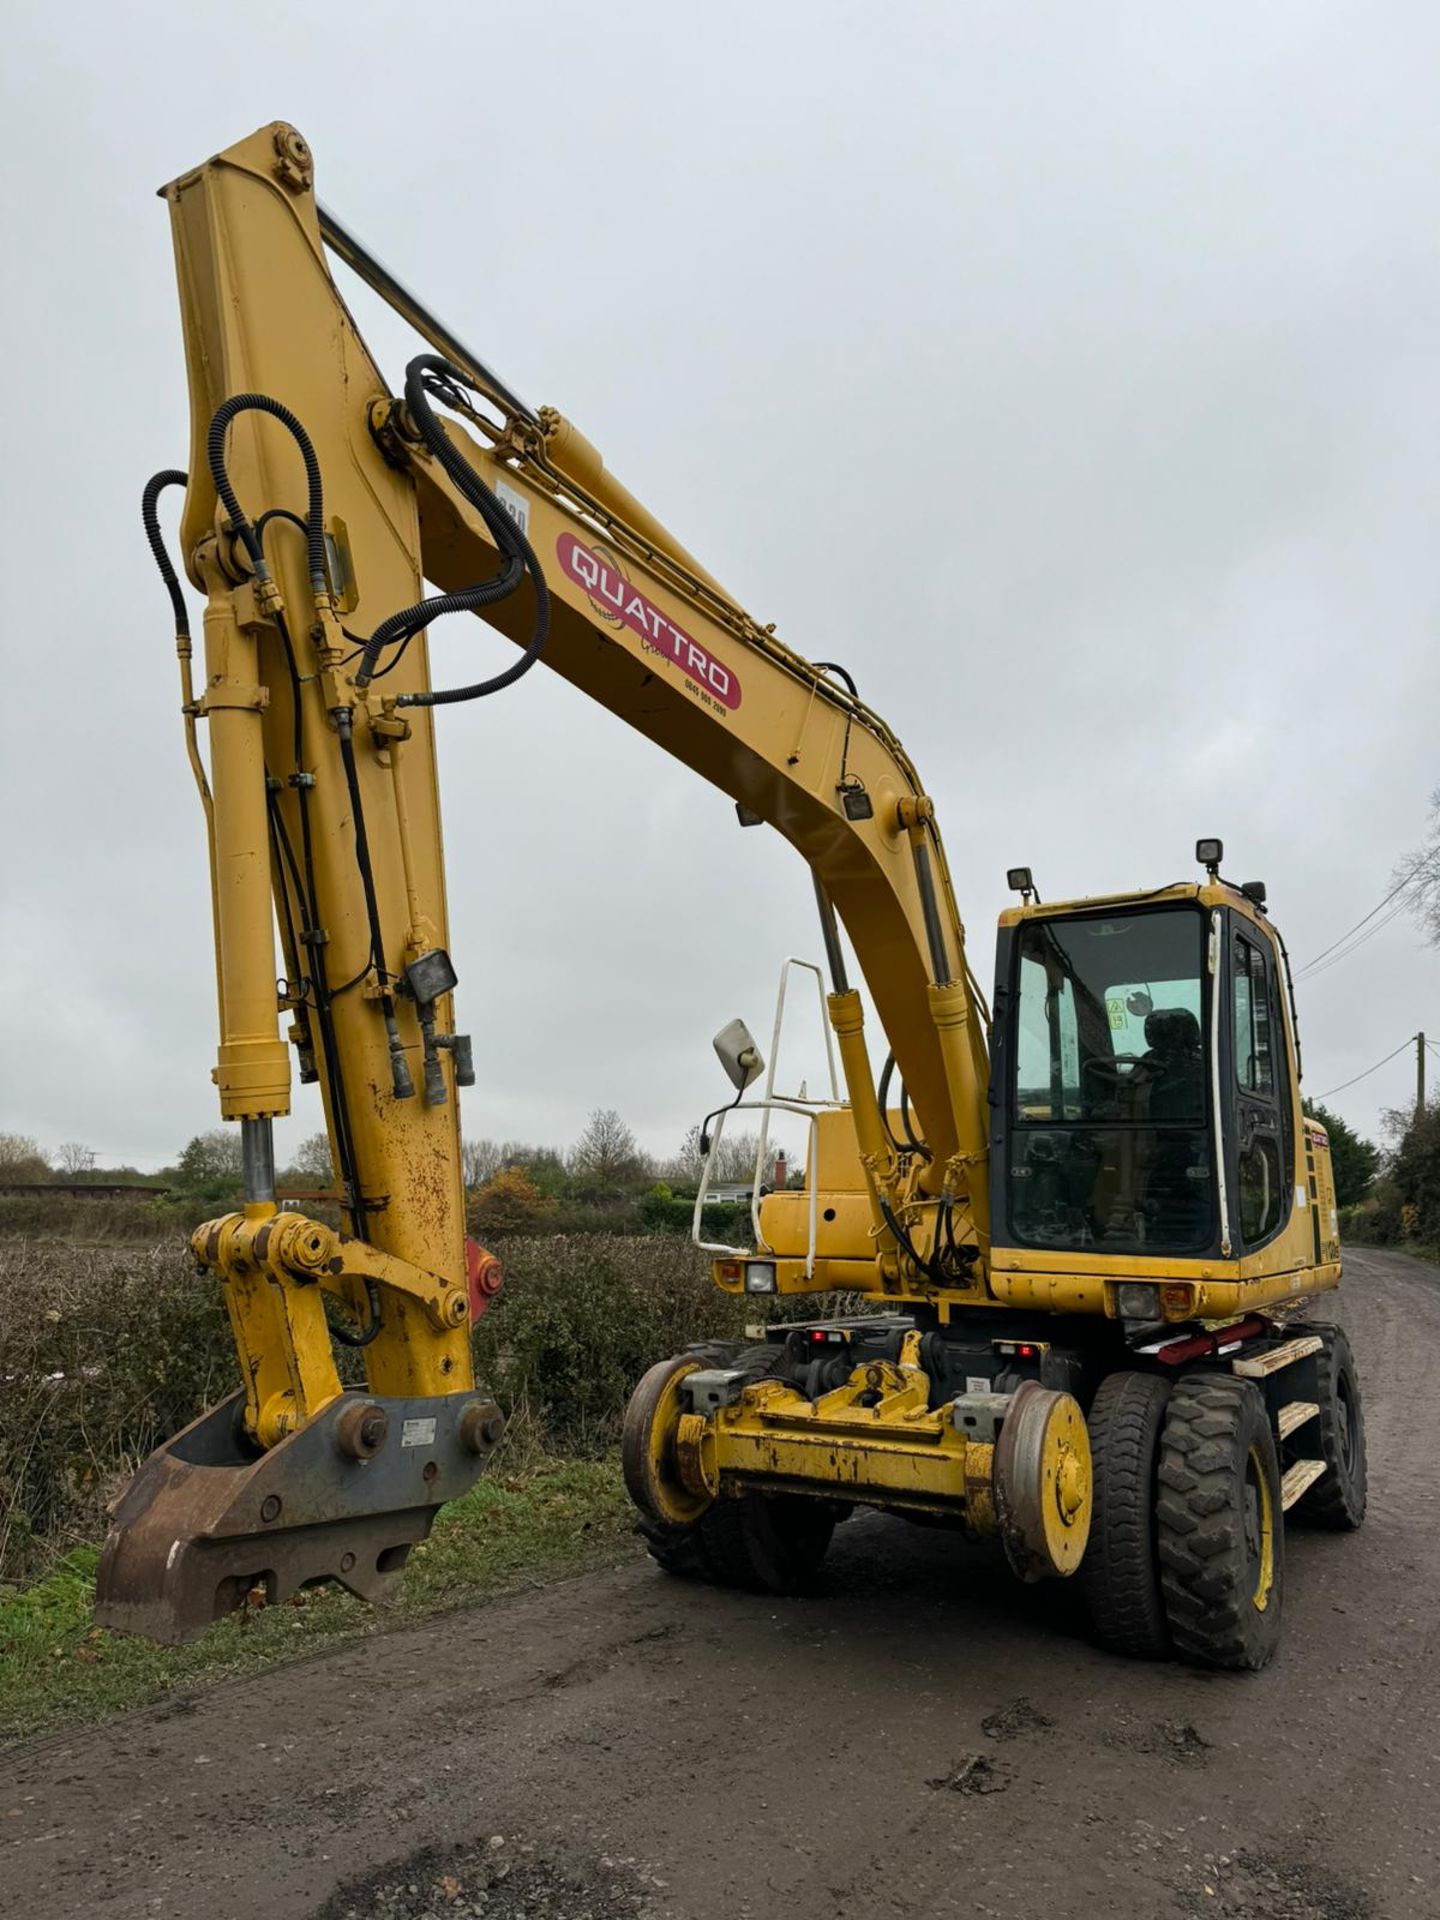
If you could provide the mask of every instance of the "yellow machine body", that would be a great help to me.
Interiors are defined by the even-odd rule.
[[[279,123],[231,147],[165,188],[173,225],[193,429],[180,544],[190,583],[205,596],[203,691],[191,692],[188,635],[179,635],[187,729],[210,836],[216,931],[220,1110],[259,1145],[290,1099],[284,1020],[322,1086],[344,1212],[343,1232],[278,1211],[260,1176],[241,1211],[199,1230],[195,1251],[223,1285],[246,1388],[233,1416],[247,1455],[232,1457],[208,1430],[140,1476],[101,1569],[101,1617],[172,1636],[195,1630],[197,1601],[176,1599],[159,1629],[143,1605],[167,1539],[181,1539],[199,1465],[240,1476],[223,1523],[206,1511],[232,1585],[256,1522],[239,1517],[256,1457],[296,1450],[318,1423],[338,1433],[335,1500],[311,1505],[307,1567],[362,1585],[345,1532],[382,1456],[356,1449],[323,1302],[362,1348],[371,1437],[401,1420],[412,1454],[385,1495],[414,1537],[418,1514],[492,1418],[475,1393],[468,1334],[453,975],[428,999],[412,984],[449,955],[428,655],[422,626],[370,677],[363,642],[425,589],[460,595],[515,559],[487,499],[523,529],[549,597],[543,663],[785,836],[814,875],[833,973],[828,1003],[846,1104],[819,1114],[805,1188],[766,1197],[754,1252],[716,1260],[717,1285],[741,1293],[857,1292],[917,1319],[884,1357],[811,1397],[773,1379],[748,1381],[707,1412],[687,1411],[674,1369],[657,1382],[634,1465],[666,1520],[754,1487],[950,1515],[979,1532],[1001,1530],[1021,1571],[1072,1572],[1083,1554],[1091,1497],[1084,1420],[1072,1396],[1028,1381],[1024,1417],[938,1406],[919,1334],[1006,1311],[1115,1321],[1118,1287],[1132,1279],[1160,1286],[1165,1320],[1189,1326],[1292,1305],[1340,1277],[1327,1143],[1300,1112],[1292,1014],[1283,1027],[1296,1151],[1289,1222],[1260,1249],[1190,1258],[1010,1245],[995,1212],[989,1013],[972,971],[933,803],[891,728],[856,695],[748,615],[613,477],[587,439],[556,413],[524,409],[317,205],[309,147]],[[328,270],[328,243],[445,355],[443,444],[381,377]],[[843,974],[842,925],[907,1092],[915,1133],[907,1140],[880,1105],[860,995]],[[1215,877],[1168,893],[1207,914],[1242,916],[1283,966],[1269,919]],[[533,576],[483,610],[493,627],[525,646],[541,598]],[[312,497],[301,445],[275,407],[304,427],[323,478],[324,569],[308,550]],[[1036,919],[1156,904],[1156,893],[1010,911],[1000,936]],[[197,721],[209,726],[209,785],[194,743]],[[225,473],[255,541],[221,498]],[[255,1544],[258,1570],[281,1563],[281,1548]]]

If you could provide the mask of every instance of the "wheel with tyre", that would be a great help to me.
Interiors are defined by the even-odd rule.
[[[1171,1654],[1171,1638],[1161,1587],[1156,1535],[1157,1466],[1171,1381],[1158,1375],[1125,1370],[1105,1377],[1095,1397],[1087,1419],[1091,1451],[1093,1503],[1090,1532],[1079,1574],[1096,1641],[1109,1651],[1132,1658],[1159,1659]]]
[[[1315,1431],[1326,1471],[1301,1497],[1294,1509],[1296,1518],[1316,1526],[1339,1531],[1355,1531],[1363,1524],[1367,1502],[1367,1461],[1362,1402],[1357,1372],[1346,1333],[1338,1327],[1316,1326],[1311,1329],[1324,1343],[1312,1362],[1319,1411],[1314,1428],[1300,1430],[1300,1435]]]
[[[792,1594],[806,1589],[817,1572],[830,1545],[837,1518],[829,1502],[800,1496],[749,1494],[721,1499],[709,1508],[698,1523],[699,1544],[711,1577],[719,1584],[775,1594]]]
[[[1284,1560],[1280,1473],[1273,1431],[1263,1398],[1249,1383],[1222,1375],[1200,1373],[1183,1377],[1171,1390],[1161,1434],[1156,1521],[1163,1606],[1176,1652],[1196,1665],[1255,1671],[1269,1662],[1278,1647],[1282,1628]]]
[[[705,1549],[700,1527],[697,1523],[661,1525],[649,1520],[639,1522],[638,1531],[650,1556],[662,1570],[675,1576],[705,1579],[714,1578],[714,1570]]]

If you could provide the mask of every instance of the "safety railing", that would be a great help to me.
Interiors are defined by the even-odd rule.
[[[692,1242],[702,1251],[735,1257],[755,1251],[770,1252],[760,1226],[760,1209],[770,1135],[770,1115],[775,1112],[789,1112],[807,1120],[808,1238],[805,1271],[807,1278],[813,1275],[817,1240],[818,1181],[816,1177],[818,1113],[848,1104],[840,1097],[831,1027],[826,1006],[824,976],[818,964],[792,956],[785,960],[781,969],[771,1047],[763,1092],[758,1100],[737,1100],[718,1115],[710,1135],[709,1152],[704,1156],[692,1220]],[[711,1184],[710,1175],[723,1134],[725,1121],[733,1112],[761,1113],[750,1199],[754,1248],[744,1248],[703,1240],[702,1216]],[[810,973],[815,977],[830,1089],[830,1098],[814,1099],[806,1094],[803,1080],[798,1094],[776,1094],[775,1089],[790,973],[794,967]]]

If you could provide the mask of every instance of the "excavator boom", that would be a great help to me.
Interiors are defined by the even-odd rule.
[[[431,688],[425,627],[445,612],[477,612],[524,650],[499,683],[540,659],[786,835],[812,867],[836,968],[832,1008],[884,1239],[905,1187],[876,1103],[857,991],[845,980],[835,917],[844,922],[933,1152],[922,1173],[934,1192],[953,1182],[962,1243],[980,1258],[985,1228],[983,1031],[934,810],[899,742],[835,671],[813,667],[748,616],[610,473],[592,445],[557,413],[526,408],[317,204],[309,146],[277,123],[167,186],[173,226],[193,424],[179,542],[190,584],[205,594],[203,686],[191,687],[188,621],[179,619],[187,728],[207,816],[214,886],[221,1112],[245,1138],[245,1209],[196,1233],[197,1257],[220,1278],[242,1362],[244,1393],[150,1462],[119,1511],[101,1582],[101,1619],[171,1637],[194,1630],[260,1573],[281,1587],[328,1573],[370,1592],[426,1516],[484,1462],[495,1409],[475,1396],[464,1297],[466,1257],[455,1088],[469,1075],[469,1042],[456,1031],[434,745],[433,710],[477,693]],[[342,1234],[276,1209],[270,1130],[291,1099],[285,1013],[303,1077],[320,1081],[344,1221]],[[416,358],[400,397],[383,382],[329,270],[326,242],[444,352]],[[267,1485],[324,1447],[364,1497],[364,1513],[300,1519]],[[334,1359],[336,1338],[362,1357],[371,1430],[399,1433],[407,1482],[381,1491],[380,1448],[350,1454],[328,1429],[354,1412]],[[206,1571],[156,1603],[155,1556],[204,1520]],[[208,781],[194,740],[197,720],[209,728]]]
[[[865,1502],[998,1534],[1022,1578],[1076,1573],[1085,1556],[1096,1483],[1087,1413],[1116,1379],[1181,1379],[1180,1369],[1310,1367],[1316,1398],[1272,1405],[1240,1476],[1257,1460],[1270,1524],[1329,1464],[1304,1458],[1281,1485],[1276,1449],[1337,1390],[1333,1340],[1285,1337],[1283,1316],[1340,1277],[1327,1143],[1301,1112],[1288,964],[1258,891],[1221,880],[1219,842],[1201,842],[1207,882],[1042,909],[1027,869],[1000,932],[992,1090],[989,1015],[972,973],[934,803],[901,745],[839,664],[807,661],[746,611],[609,472],[595,446],[554,409],[528,407],[315,199],[313,155],[295,129],[277,122],[169,185],[192,418],[189,469],[157,475],[145,492],[145,527],[174,606],[188,751],[207,821],[216,943],[219,1107],[243,1134],[244,1204],[192,1236],[198,1263],[220,1283],[240,1359],[241,1391],[150,1457],[117,1507],[97,1580],[100,1621],[167,1641],[191,1636],[261,1583],[276,1597],[323,1578],[374,1596],[500,1441],[504,1421],[474,1380],[469,1326],[481,1253],[466,1242],[456,1094],[475,1077],[448,930],[435,755],[434,711],[497,695],[542,663],[731,797],[743,825],[769,824],[796,848],[814,879],[845,1098],[813,1119],[805,1194],[773,1193],[756,1211],[758,1247],[716,1261],[716,1283],[740,1294],[852,1289],[884,1299],[889,1314],[773,1330],[772,1353],[662,1359],[638,1386],[625,1424],[625,1473],[652,1551],[665,1566],[732,1567],[782,1587],[823,1550],[838,1506]],[[341,1227],[280,1208],[274,1189],[273,1122],[289,1111],[291,1054],[324,1100]],[[330,271],[327,249],[371,285],[425,340],[395,393],[380,376]],[[518,649],[459,687],[431,684],[428,628],[476,615]],[[205,603],[202,674],[157,510],[165,487],[184,484],[180,560]],[[741,1095],[761,1065],[738,1022],[716,1041]],[[844,940],[877,1012],[891,1060],[878,1082]],[[906,1091],[897,1117],[884,1092],[896,1067]],[[1272,1645],[1273,1612],[1242,1650]]]

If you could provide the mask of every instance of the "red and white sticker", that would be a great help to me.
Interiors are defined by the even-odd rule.
[[[627,578],[612,555],[588,545],[567,531],[557,538],[557,555],[562,571],[584,591],[595,613],[609,624],[628,629],[639,636],[648,648],[676,666],[704,693],[732,711],[741,705],[741,689],[738,676],[677,625]]]

